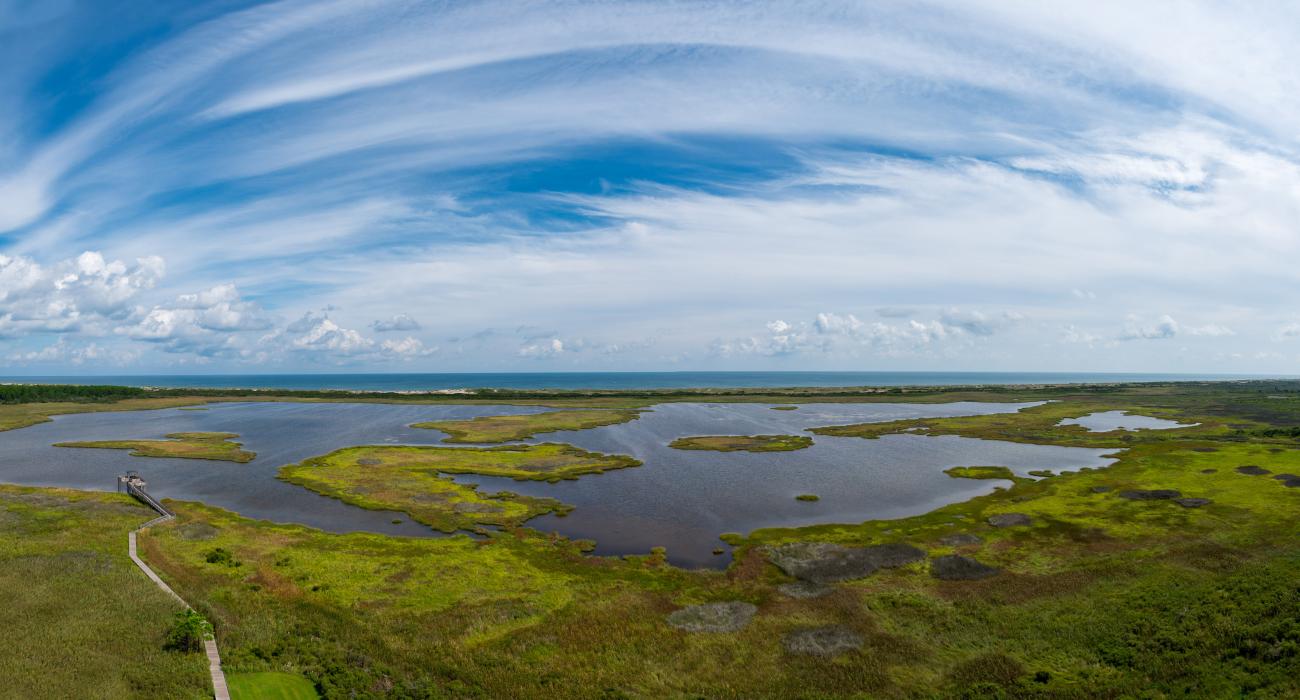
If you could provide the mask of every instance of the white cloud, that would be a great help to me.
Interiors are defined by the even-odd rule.
[[[134,324],[117,327],[116,332],[132,339],[156,344],[166,352],[192,354],[202,357],[226,356],[231,357],[247,357],[251,352],[247,340],[239,333],[266,330],[272,327],[273,321],[257,304],[243,300],[236,287],[231,284],[222,284],[200,292],[179,295],[173,302],[151,308]]]
[[[93,342],[82,345],[75,345],[61,336],[56,342],[34,351],[13,353],[8,356],[9,361],[24,365],[48,363],[53,364],[70,364],[74,366],[93,365],[105,365],[122,366],[134,361],[140,357],[139,351],[131,348],[109,348]]]
[[[1067,325],[1062,329],[1061,340],[1066,343],[1077,344],[1083,344],[1092,347],[1106,340],[1100,336],[1079,328],[1073,325]]]
[[[138,294],[153,287],[162,276],[164,267],[162,259],[155,256],[139,258],[132,267],[119,260],[107,261],[100,253],[87,251],[75,258],[44,266],[30,258],[0,255],[0,336],[37,332],[67,332],[71,331],[102,332],[107,321],[121,321],[133,313],[131,303]]]
[[[1274,340],[1279,341],[1300,336],[1300,322],[1293,321],[1284,324],[1280,326],[1273,332],[1272,337]]]
[[[818,313],[810,323],[775,320],[764,325],[767,333],[728,340],[714,340],[709,347],[711,354],[722,357],[734,357],[747,355],[780,356],[809,353],[813,354],[856,353],[863,350],[882,357],[897,357],[945,351],[954,346],[985,339],[1022,321],[1023,317],[1014,311],[991,315],[976,311],[949,309],[930,321],[911,320],[896,323],[864,322],[852,314]]]
[[[1125,325],[1124,329],[1117,338],[1121,340],[1156,340],[1173,338],[1179,334],[1179,324],[1170,316],[1166,314],[1161,316],[1151,323],[1144,323],[1135,316],[1130,316]]]
[[[1150,323],[1143,322],[1139,317],[1131,315],[1127,320],[1124,329],[1116,339],[1125,341],[1138,340],[1156,340],[1169,339],[1179,336],[1224,337],[1237,335],[1232,329],[1219,324],[1208,324],[1196,326],[1181,325],[1166,313]]]
[[[978,311],[964,311],[960,309],[950,309],[943,312],[940,317],[940,321],[947,329],[954,329],[979,336],[989,336],[1003,329],[1024,321],[1024,317],[1020,314],[1015,312],[1004,312],[998,315],[990,316]]]
[[[548,358],[557,356],[565,352],[566,348],[564,341],[558,338],[552,338],[524,344],[517,351],[518,356],[529,358]]]
[[[1193,336],[1216,337],[1224,337],[1237,335],[1232,329],[1218,324],[1208,324],[1200,326],[1188,327],[1183,328],[1184,332]]]
[[[421,329],[420,324],[410,316],[406,314],[398,314],[387,319],[377,320],[371,323],[371,328],[377,332],[409,331]]]
[[[327,317],[317,317],[307,314],[292,326],[290,330],[302,329],[302,335],[291,340],[291,347],[296,350],[326,354],[338,357],[354,356],[371,352],[375,345],[374,341],[366,338],[356,331],[341,327]],[[304,322],[308,323],[304,329]]]
[[[437,347],[426,348],[422,341],[410,336],[397,340],[384,340],[380,345],[380,351],[404,359],[411,359],[417,357],[430,355],[437,352]]]

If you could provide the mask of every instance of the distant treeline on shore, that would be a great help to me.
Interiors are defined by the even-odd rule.
[[[530,401],[553,399],[642,399],[660,401],[691,399],[714,400],[726,397],[772,397],[842,400],[853,397],[923,396],[962,393],[1015,397],[1026,400],[1054,398],[1063,394],[1111,394],[1139,388],[1148,389],[1164,386],[1199,386],[1205,391],[1224,386],[1225,382],[1138,382],[1130,383],[856,387],[786,387],[655,389],[506,389],[491,388],[417,391],[383,391],[228,388],[140,387],[104,385],[48,384],[0,384],[0,404],[51,402],[107,402],[136,398],[192,397],[229,399],[233,397],[332,400],[382,400],[386,402],[408,401],[426,403],[431,401],[462,402],[467,400]],[[1238,380],[1228,384],[1263,392],[1295,393],[1300,387],[1300,382],[1285,380]]]

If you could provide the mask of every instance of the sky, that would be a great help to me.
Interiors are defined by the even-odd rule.
[[[0,0],[0,375],[366,371],[765,370],[1062,370],[1300,374],[1300,4],[1179,0],[857,2],[303,0]]]

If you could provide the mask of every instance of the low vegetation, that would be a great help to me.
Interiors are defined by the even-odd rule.
[[[641,416],[639,410],[598,410],[553,411],[533,414],[488,416],[464,420],[431,421],[416,423],[411,427],[441,430],[449,435],[443,442],[454,443],[496,443],[522,440],[540,433],[582,430],[628,422]]]
[[[554,499],[525,496],[509,492],[481,493],[475,485],[456,483],[447,474],[473,474],[527,480],[556,481],[604,471],[637,466],[640,462],[628,456],[593,453],[565,444],[547,443],[536,445],[515,445],[486,448],[458,448],[411,446],[369,446],[348,448],[281,468],[279,478],[364,508],[404,511],[418,521],[447,532],[487,525],[516,526],[543,513],[568,513],[572,508]]]
[[[0,698],[211,698],[206,661],[203,656],[165,649],[179,605],[149,581],[127,557],[127,532],[154,517],[154,513],[125,495],[0,485],[0,627]]]
[[[696,436],[680,438],[670,443],[669,447],[682,450],[705,450],[723,452],[741,451],[760,452],[792,451],[812,447],[813,439],[807,436],[785,435],[762,435],[748,436],[726,435],[724,436]]]
[[[1016,442],[1094,447],[1124,447],[1138,442],[1182,440],[1190,438],[1209,438],[1229,436],[1243,425],[1243,421],[1203,418],[1200,424],[1185,428],[1137,432],[1120,429],[1095,433],[1080,425],[1061,425],[1061,420],[1083,416],[1101,410],[1117,410],[1120,406],[1107,404],[1104,409],[1092,402],[1082,403],[1055,401],[1022,409],[1018,412],[947,418],[925,418],[811,428],[810,433],[829,436],[875,438],[888,434],[955,435]],[[1184,410],[1158,407],[1132,408],[1130,412],[1173,420],[1186,414]]]
[[[980,479],[1005,480],[1015,481],[1020,480],[1009,468],[1001,466],[960,466],[947,469],[944,473],[955,478]]]
[[[50,421],[52,416],[81,413],[150,410],[194,405],[204,403],[202,399],[183,397],[168,397],[113,400],[106,399],[92,402],[69,401],[49,402],[0,403],[0,431],[16,429]]]
[[[149,395],[145,389],[133,387],[98,385],[52,385],[30,384],[0,384],[0,404],[17,404],[47,402],[91,402],[114,401],[130,398],[141,398]]]
[[[131,456],[177,458],[228,461],[243,463],[252,461],[257,454],[242,449],[242,443],[232,441],[239,435],[233,433],[211,432],[179,432],[168,434],[166,440],[127,440],[66,442],[56,443],[55,447],[82,448],[122,449],[132,450]]]

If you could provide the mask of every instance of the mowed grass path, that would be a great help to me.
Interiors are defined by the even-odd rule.
[[[151,583],[127,557],[127,533],[156,515],[126,495],[0,486],[0,698],[211,698],[206,661],[202,655],[164,651],[163,646],[178,604]]]
[[[227,678],[232,700],[317,700],[319,696],[311,682],[301,675],[279,672],[234,673]]]

